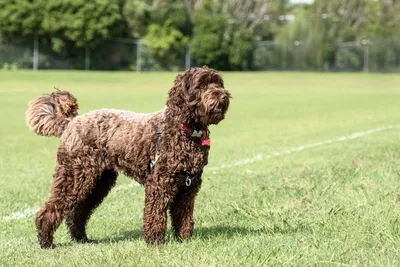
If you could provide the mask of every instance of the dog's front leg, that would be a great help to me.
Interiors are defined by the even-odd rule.
[[[144,238],[146,243],[154,245],[161,244],[164,242],[167,225],[167,210],[169,206],[174,191],[171,187],[155,183],[151,183],[145,185],[145,202],[144,215],[143,219],[144,223],[143,229],[144,233]]]
[[[172,222],[172,226],[174,230],[176,237],[181,240],[191,237],[193,232],[194,222],[193,218],[194,206],[195,198],[200,188],[201,184],[201,177],[197,177],[200,178],[195,181],[189,186],[184,185],[184,186],[178,188],[178,191],[173,200],[170,207],[170,211]]]

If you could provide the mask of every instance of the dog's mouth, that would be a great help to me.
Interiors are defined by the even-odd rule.
[[[196,112],[201,123],[205,126],[213,124],[217,124],[224,119],[229,106],[230,100],[230,95],[228,91],[224,89],[218,89],[212,90],[205,92],[202,96],[202,100],[199,104],[197,112]]]
[[[229,105],[229,100],[228,98],[224,100],[219,102],[212,108],[210,110],[207,117],[208,123],[206,124],[217,124],[223,120],[224,118],[225,120],[225,115],[228,109]]]
[[[212,119],[210,124],[217,124],[223,120],[224,118],[225,120],[225,114],[221,112],[219,113],[217,113],[212,116]]]

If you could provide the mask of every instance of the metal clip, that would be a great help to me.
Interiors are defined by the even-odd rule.
[[[186,178],[185,184],[187,184],[185,185],[189,187],[190,186],[192,182],[192,177],[191,179],[188,175]]]

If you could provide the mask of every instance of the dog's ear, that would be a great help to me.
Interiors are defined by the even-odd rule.
[[[175,77],[173,87],[169,90],[168,95],[167,106],[174,110],[179,110],[185,106],[186,104],[186,99],[188,91],[190,87],[190,82],[187,77],[190,75],[186,75],[186,71],[185,73],[179,74]]]
[[[178,75],[177,75],[174,81],[173,87],[169,90],[167,102],[168,112],[167,116],[170,116],[175,118],[181,122],[190,122],[191,114],[188,105],[188,101],[187,101],[191,84],[190,74],[189,76],[187,71],[183,73]]]
[[[186,74],[188,75],[183,75],[182,83],[182,87],[184,88],[186,93],[188,93],[190,89],[191,85],[191,75]]]
[[[192,85],[192,74],[194,73],[195,69],[196,68],[189,68],[189,69],[182,73],[177,75],[174,81],[174,87],[181,89],[182,89],[183,93],[188,93]]]

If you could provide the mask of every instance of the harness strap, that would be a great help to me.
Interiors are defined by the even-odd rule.
[[[156,156],[158,153],[158,157],[161,152],[161,130],[158,126],[156,133]]]
[[[156,135],[156,153],[154,159],[155,160],[151,160],[150,165],[150,170],[152,171],[161,154],[161,136],[162,132],[160,128],[158,127],[157,126]],[[208,146],[210,145],[208,137],[209,133],[208,129],[207,131],[203,130],[204,131],[199,131],[200,133],[193,131],[197,136],[197,134],[201,135],[199,136],[203,146]],[[185,184],[188,188],[189,187],[191,186],[192,182],[199,174],[192,175],[188,173],[186,175]],[[203,143],[205,142],[206,144]]]
[[[156,135],[156,152],[154,160],[151,160],[150,164],[150,168],[152,171],[161,154],[161,133],[162,133],[160,128],[158,127],[157,126]]]

